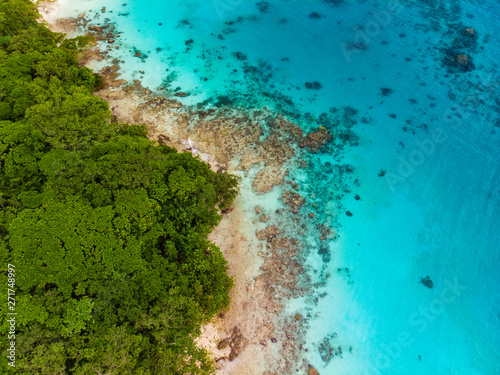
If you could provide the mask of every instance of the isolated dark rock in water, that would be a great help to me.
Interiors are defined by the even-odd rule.
[[[346,215],[350,217],[354,216],[352,215],[354,214],[349,211],[346,211]]]
[[[470,71],[474,69],[475,67],[471,56],[465,53],[461,50],[453,49],[448,49],[444,51],[444,55],[443,63],[449,73],[462,73]]]
[[[322,15],[320,13],[316,12],[311,12],[313,13],[309,14],[309,18],[314,19],[318,19],[322,18]]]
[[[424,277],[426,278],[421,278],[420,284],[421,283],[425,286],[430,289],[433,289],[433,282],[430,278],[429,276]]]
[[[321,359],[326,363],[329,363],[331,359],[335,356],[335,349],[330,343],[328,338],[324,338],[323,342],[319,344],[319,351]]]
[[[331,255],[330,254],[327,246],[321,246],[318,251],[318,253],[321,257],[323,262],[325,263],[329,263],[331,259]]]
[[[215,106],[219,108],[222,107],[227,106],[231,106],[233,102],[231,98],[229,96],[223,95],[218,97],[217,98],[217,102],[216,100]]]
[[[244,54],[240,52],[234,52],[233,54],[237,60],[244,61],[248,59],[248,57]]]
[[[332,5],[337,6],[341,5],[342,4],[344,0],[324,0],[324,2],[325,2]]]
[[[316,153],[322,148],[333,138],[330,132],[323,127],[317,131],[309,133],[306,136],[299,145],[300,148],[309,148],[310,153]]]
[[[381,92],[383,96],[387,96],[393,93],[395,91],[389,88],[383,87],[381,89]]]
[[[318,90],[322,88],[322,86],[320,82],[316,81],[312,82],[307,82],[305,83],[305,87],[308,89]]]
[[[269,9],[270,5],[270,3],[266,1],[261,1],[256,4],[259,11],[263,13],[267,13]]]

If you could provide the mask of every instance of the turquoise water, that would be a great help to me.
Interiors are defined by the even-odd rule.
[[[292,171],[304,195],[318,204],[317,221],[329,221],[339,227],[339,236],[325,247],[318,243],[316,233],[304,234],[309,254],[306,264],[313,281],[326,281],[312,297],[293,301],[288,310],[308,312],[307,358],[323,374],[500,374],[500,112],[498,64],[500,57],[500,4],[493,0],[417,1],[343,0],[197,1],[193,0],[137,1],[92,0],[78,3],[63,3],[54,16],[73,16],[91,9],[96,16],[92,23],[112,22],[120,33],[120,49],[110,48],[110,55],[124,61],[122,68],[124,79],[141,79],[146,86],[190,93],[182,100],[187,104],[210,106],[228,102],[232,105],[267,106],[288,114],[306,129],[315,126],[310,119],[347,110],[359,146],[335,150],[327,148],[321,153],[308,156],[311,168]],[[342,347],[342,355],[326,356],[329,348]],[[434,284],[431,290],[419,281],[428,275]],[[349,165],[351,172],[340,175],[337,165]],[[457,55],[467,55],[467,64],[459,64]],[[319,82],[316,88],[306,88],[306,82]],[[339,195],[339,181],[347,186]],[[140,50],[142,58],[133,56]]]

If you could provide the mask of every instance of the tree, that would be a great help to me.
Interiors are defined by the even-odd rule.
[[[20,374],[86,374],[99,372],[109,374],[209,374],[214,366],[205,352],[195,346],[194,339],[200,332],[200,325],[229,304],[228,292],[233,282],[226,274],[226,262],[218,247],[208,241],[207,236],[221,220],[220,211],[230,206],[238,192],[238,179],[230,174],[216,174],[197,158],[150,141],[145,126],[112,123],[108,104],[91,94],[103,81],[88,69],[78,66],[77,55],[88,42],[88,38],[66,39],[37,22],[37,11],[29,0],[0,0],[0,258],[3,264],[16,264],[17,324],[16,328],[17,362],[14,371]],[[7,332],[6,305],[0,304],[0,328]],[[6,286],[6,272],[1,272],[0,281]],[[7,356],[1,356],[0,366],[6,366]],[[6,350],[7,341],[1,340],[0,350]]]

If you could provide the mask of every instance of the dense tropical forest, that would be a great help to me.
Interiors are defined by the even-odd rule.
[[[78,63],[78,54],[92,41],[86,37],[67,39],[39,22],[35,6],[28,0],[0,0],[0,244],[2,296],[1,308],[0,373],[31,374],[108,374],[204,374],[213,372],[213,365],[206,353],[195,346],[193,340],[199,332],[201,324],[228,305],[228,292],[232,283],[226,272],[226,262],[218,247],[208,241],[207,236],[221,220],[220,211],[230,206],[237,193],[238,178],[226,173],[216,174],[189,153],[180,153],[149,140],[145,126],[113,123],[108,104],[92,94],[102,83],[100,77]],[[13,310],[16,314],[14,340],[7,337]],[[15,368],[7,357],[11,341],[15,341]],[[16,292],[10,296],[16,305],[8,304],[7,289]]]

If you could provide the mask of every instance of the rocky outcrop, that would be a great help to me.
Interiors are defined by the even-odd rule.
[[[315,153],[317,152],[333,138],[330,132],[321,126],[318,131],[308,133],[300,144],[300,148],[308,148],[310,152]]]
[[[240,354],[244,349],[248,343],[248,341],[242,334],[239,328],[238,327],[234,327],[231,337],[229,341],[229,346],[231,349],[231,351],[228,358],[230,362],[231,361],[232,361],[240,355]]]

